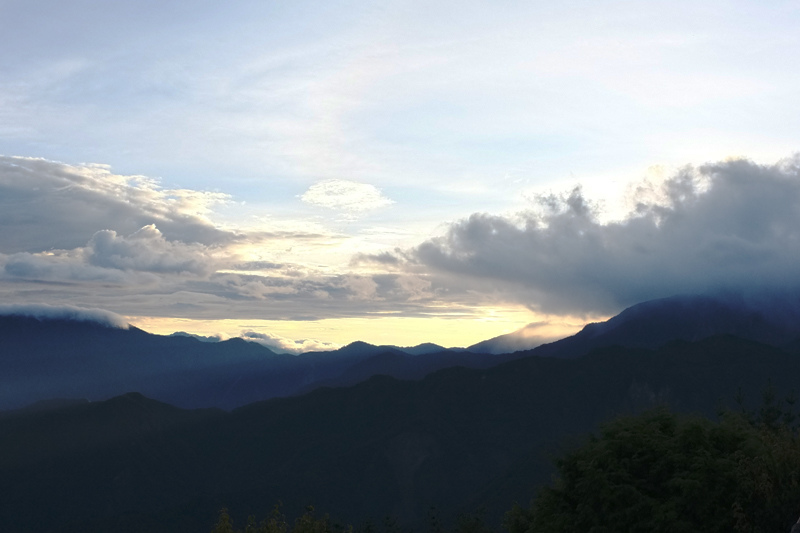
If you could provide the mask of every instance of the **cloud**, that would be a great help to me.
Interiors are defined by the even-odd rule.
[[[27,280],[38,282],[71,283],[86,283],[95,282],[120,285],[125,284],[153,282],[155,278],[144,276],[136,276],[114,269],[105,268],[86,264],[79,256],[73,253],[52,253],[32,254],[24,252],[8,255],[0,255],[0,279]]]
[[[242,332],[241,337],[246,340],[256,342],[276,351],[293,354],[297,354],[314,351],[329,351],[339,349],[339,345],[312,339],[291,340],[271,333],[261,333],[250,330]]]
[[[0,156],[0,219],[6,231],[0,234],[0,299],[5,302],[72,304],[106,308],[131,316],[186,316],[202,318],[260,317],[281,320],[359,317],[389,312],[396,316],[422,316],[435,293],[424,275],[403,272],[401,263],[395,261],[396,271],[388,275],[380,266],[393,262],[391,255],[379,256],[374,269],[371,257],[364,256],[364,268],[348,260],[360,241],[312,225],[292,223],[286,227],[269,219],[256,230],[250,227],[234,231],[218,229],[211,220],[214,205],[227,201],[227,196],[183,189],[165,189],[149,177],[116,175],[103,165],[70,165],[39,159]],[[346,216],[391,203],[372,185],[337,180],[312,186],[305,200],[336,208]]]
[[[202,342],[215,343],[225,340],[225,338],[222,334],[218,334],[206,336],[195,334],[190,333],[182,331],[174,332],[168,336],[179,337],[189,337],[194,338]]]
[[[800,269],[796,268],[800,251],[800,156],[771,165],[759,165],[742,159],[683,169],[658,186],[643,184],[637,189],[631,211],[622,221],[599,223],[596,209],[578,187],[565,195],[540,198],[536,209],[511,217],[477,213],[450,226],[445,235],[425,242],[408,252],[407,268],[430,272],[435,276],[434,287],[444,288],[454,296],[478,293],[525,304],[537,310],[552,313],[611,313],[639,301],[681,293],[701,293],[717,291],[775,291],[800,289]]]
[[[357,254],[352,258],[351,263],[352,266],[357,266],[361,264],[366,264],[373,263],[388,266],[395,266],[401,264],[401,261],[399,257],[389,252],[382,252],[377,254],[367,254],[361,253]],[[398,249],[395,253],[401,253]]]
[[[185,273],[200,276],[212,273],[216,262],[209,248],[199,244],[187,244],[167,241],[154,225],[147,225],[127,237],[118,235],[112,230],[97,231],[85,246],[69,250],[35,253],[22,252],[9,255],[0,254],[0,276],[6,278],[59,283],[82,282],[86,283],[95,282],[119,285],[151,285],[166,281],[165,275]]]
[[[158,273],[177,273],[186,272],[200,275],[210,272],[214,261],[209,255],[206,247],[197,244],[189,245],[179,242],[169,242],[154,225],[147,225],[127,237],[119,236],[112,230],[99,231],[93,235],[86,247],[86,254],[89,263],[100,267],[153,272]]]
[[[248,261],[240,263],[231,266],[231,270],[246,271],[277,270],[285,267],[286,265],[282,263],[278,263],[267,261]]]
[[[450,308],[464,309],[521,304],[550,315],[608,315],[639,301],[687,292],[800,289],[800,273],[795,265],[800,251],[800,156],[774,165],[759,165],[745,160],[729,161],[679,171],[659,184],[643,183],[634,190],[629,212],[615,221],[601,222],[597,205],[578,188],[565,193],[535,197],[529,210],[506,216],[478,213],[449,226],[445,234],[410,249],[381,252],[372,247],[351,256],[350,264],[301,263],[288,250],[280,253],[253,247],[253,232],[223,232],[218,240],[193,241],[191,228],[201,227],[218,231],[203,213],[211,201],[187,192],[181,198],[165,199],[162,190],[148,178],[112,176],[104,166],[73,167],[40,160],[0,157],[0,186],[30,194],[29,211],[37,216],[46,209],[35,206],[36,187],[8,178],[24,172],[35,176],[33,183],[44,186],[43,203],[49,206],[58,195],[50,182],[65,174],[66,190],[80,189],[78,197],[60,197],[73,207],[52,219],[52,233],[66,235],[91,227],[85,220],[80,229],[69,217],[77,207],[68,199],[99,194],[99,211],[109,210],[118,195],[127,195],[138,214],[163,210],[184,233],[173,231],[173,238],[155,221],[124,232],[111,227],[95,228],[73,247],[8,253],[0,251],[0,294],[5,302],[71,303],[111,309],[131,316],[171,313],[207,318],[255,316],[280,320],[294,317],[339,318],[391,313],[395,316],[421,316]],[[276,249],[296,242],[293,236],[263,234],[258,239],[274,239]],[[113,223],[109,213],[90,219],[94,223]],[[38,221],[32,221],[39,232],[49,233]],[[319,235],[303,234],[303,238],[316,240]]]
[[[99,309],[78,307],[65,305],[61,306],[55,306],[43,304],[0,304],[0,316],[22,316],[31,317],[41,320],[53,319],[95,322],[106,326],[124,329],[128,329],[129,325],[123,317],[111,312]]]
[[[531,349],[546,343],[552,342],[565,337],[570,334],[575,333],[576,327],[569,328],[562,324],[557,324],[547,321],[542,321],[529,324],[513,332],[480,342],[470,348],[474,352],[499,354]]]
[[[0,226],[8,230],[0,233],[0,253],[28,252],[32,253],[55,249],[72,249],[83,245],[98,230],[110,230],[127,236],[145,226],[156,224],[167,240],[210,245],[230,242],[238,238],[234,233],[217,228],[207,217],[212,207],[229,199],[224,194],[182,189],[163,189],[155,180],[141,176],[125,176],[113,174],[106,165],[71,165],[40,159],[0,156]]]
[[[394,202],[381,194],[379,189],[372,185],[345,180],[335,179],[330,179],[313,184],[301,197],[302,201],[312,205],[340,211],[350,216],[354,216],[383,207],[390,205]]]

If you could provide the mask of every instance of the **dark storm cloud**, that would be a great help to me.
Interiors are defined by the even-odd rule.
[[[164,190],[154,181],[143,177],[114,175],[106,167],[94,165],[75,166],[39,159],[0,156],[0,225],[6,230],[0,234],[0,253],[37,252],[54,249],[72,249],[84,245],[90,237],[100,230],[111,230],[123,235],[129,235],[150,224],[155,224],[167,240],[210,245],[230,242],[238,237],[232,233],[218,229],[204,216],[212,205],[226,200],[225,195],[187,190]]]
[[[640,301],[680,293],[731,290],[735,291],[794,290],[800,288],[800,158],[796,157],[768,167],[740,159],[681,171],[648,196],[643,194],[633,210],[622,222],[599,223],[595,209],[578,188],[563,196],[539,199],[544,211],[521,214],[515,219],[478,213],[451,226],[444,237],[429,240],[411,251],[412,263],[435,272],[435,285],[448,288],[452,292],[497,291],[514,300],[546,312],[607,313]]]

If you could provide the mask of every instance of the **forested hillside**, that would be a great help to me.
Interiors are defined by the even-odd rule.
[[[732,337],[717,337],[694,343],[674,342],[659,350],[609,348],[574,360],[528,357],[483,370],[456,368],[439,371],[418,382],[378,376],[350,388],[321,388],[307,395],[252,404],[233,411],[185,411],[133,394],[107,401],[7,413],[0,418],[0,491],[10,496],[0,501],[0,517],[9,531],[198,531],[213,523],[220,508],[228,507],[239,525],[247,515],[267,516],[276,502],[282,501],[287,516],[300,516],[308,503],[344,522],[358,524],[392,515],[402,525],[421,528],[434,506],[443,523],[451,524],[460,513],[484,509],[486,522],[496,526],[514,501],[524,505],[554,474],[552,459],[577,444],[601,422],[666,403],[675,411],[715,416],[721,404],[743,394],[746,404],[755,406],[770,382],[780,397],[794,390],[800,359],[777,349]]]

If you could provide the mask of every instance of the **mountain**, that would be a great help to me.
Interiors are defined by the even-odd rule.
[[[557,339],[550,335],[542,335],[541,330],[544,324],[536,322],[537,323],[531,323],[513,332],[488,339],[469,346],[466,350],[476,353],[505,354],[532,349],[546,343],[552,342]]]
[[[483,368],[526,355],[571,358],[582,356],[595,349],[612,346],[655,349],[672,340],[697,340],[725,333],[800,353],[800,304],[775,298],[751,301],[729,296],[677,296],[634,305],[606,322],[587,325],[575,335],[528,350],[501,357],[492,353],[513,351],[518,342],[532,342],[540,325],[533,324],[514,334],[497,337],[463,350],[446,350],[432,343],[414,347],[376,346],[357,341],[336,351],[306,353],[298,356],[274,353],[264,346],[237,338],[216,343],[186,335],[156,336],[133,327],[125,329],[89,321],[6,316],[0,318],[0,411],[52,398],[84,398],[96,401],[132,391],[184,408],[215,407],[230,409],[257,401],[305,393],[321,385],[334,386],[351,385],[377,374],[417,380],[436,370],[452,366]]]
[[[355,341],[336,351],[338,353],[356,354],[372,356],[378,353],[391,352],[401,352],[413,356],[452,351],[464,351],[460,349],[451,350],[433,343],[423,343],[415,346],[407,347],[401,347],[393,345],[374,345],[361,341]]]
[[[100,402],[55,406],[51,409],[7,412],[0,417],[0,522],[7,532],[186,531],[209,530],[222,506],[228,507],[240,527],[248,514],[266,517],[275,503],[282,500],[287,516],[296,516],[309,504],[339,520],[359,524],[369,516],[378,521],[389,514],[407,525],[421,527],[432,505],[447,522],[460,512],[484,508],[488,520],[495,524],[514,501],[525,503],[552,474],[551,458],[611,417],[665,403],[680,411],[713,415],[722,401],[733,399],[740,389],[752,405],[770,382],[778,397],[796,388],[800,359],[770,346],[729,336],[717,336],[695,342],[673,341],[656,350],[616,347],[599,349],[577,360],[530,356],[485,369],[449,368],[433,373],[418,381],[402,381],[381,375],[347,388],[321,388],[302,396],[257,402],[228,412],[216,410],[183,410],[132,393]]]
[[[29,407],[0,412],[0,518],[4,531],[176,531],[208,530],[219,508],[229,506],[240,525],[247,514],[266,516],[277,501],[284,501],[287,514],[296,517],[308,503],[340,520],[355,522],[395,515],[404,525],[420,527],[432,505],[449,521],[460,512],[483,508],[494,524],[513,501],[525,503],[552,474],[550,458],[611,417],[665,403],[677,410],[713,416],[720,404],[742,393],[752,407],[768,385],[780,396],[796,390],[795,377],[800,371],[800,323],[794,302],[703,296],[680,296],[636,304],[606,322],[588,325],[576,335],[527,351],[503,355],[460,353],[433,346],[402,348],[357,342],[336,351],[287,356],[239,339],[209,343],[185,336],[161,337],[134,328],[120,329],[87,322],[0,316],[0,408]],[[196,407],[222,407],[232,412]]]
[[[363,363],[362,370],[370,366],[368,359],[390,353],[406,355],[406,352],[418,354],[404,363],[398,375],[421,377],[444,366],[459,365],[485,367],[505,360],[484,356],[460,358],[444,350],[441,357],[433,357],[438,346],[427,345],[411,348],[379,347],[358,341],[335,351],[306,353],[299,356],[275,353],[262,345],[236,338],[220,342],[208,342],[186,335],[163,336],[150,334],[134,327],[125,329],[95,322],[60,319],[42,319],[20,316],[0,316],[0,410],[9,409],[52,398],[82,398],[100,400],[135,390],[149,397],[185,408],[216,407],[227,409],[270,398],[294,395],[345,374],[359,375],[360,370],[349,371],[355,365]],[[393,374],[395,367],[381,364],[379,359],[372,363],[375,373]]]
[[[439,345],[432,343],[423,343],[412,347],[395,347],[400,351],[414,356],[445,352],[447,351],[452,352],[462,352],[466,350],[459,348],[445,348]],[[485,354],[489,352],[481,352]]]
[[[189,337],[168,337],[149,334],[134,327],[123,329],[93,322],[58,319],[41,319],[19,316],[1,316],[0,321],[0,387],[5,392],[0,399],[0,408],[7,409],[54,397],[102,399],[134,390],[179,406],[225,406],[239,405],[263,398],[251,377],[260,373],[275,395],[294,392],[283,384],[284,380],[298,373],[297,364],[291,356],[278,355],[259,345],[236,339],[218,343],[204,343]],[[263,371],[268,369],[274,372],[274,378]]]
[[[387,350],[381,353],[358,362],[348,368],[337,377],[313,383],[304,393],[321,386],[330,387],[341,387],[353,385],[377,375],[384,375],[406,380],[418,380],[439,369],[454,367],[461,367],[477,369],[488,368],[518,358],[520,354],[498,354],[472,353],[460,351],[420,352],[424,355],[410,355],[406,352],[400,352],[401,348]]]
[[[781,348],[788,348],[800,338],[800,320],[797,314],[799,302],[776,298],[748,301],[740,297],[726,296],[683,295],[644,302],[628,308],[605,322],[589,324],[576,334],[535,348],[526,353],[543,356],[567,358],[580,357],[595,349],[617,345],[638,348],[657,348],[670,341],[679,340],[693,341],[719,335],[731,335]]]

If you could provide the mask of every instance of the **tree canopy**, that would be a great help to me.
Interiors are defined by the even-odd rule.
[[[527,510],[517,505],[507,514],[505,524],[510,533],[631,532],[763,532],[788,531],[800,512],[800,444],[790,411],[778,406],[768,390],[762,409],[757,413],[725,413],[718,422],[702,418],[675,414],[661,408],[635,416],[621,417],[603,426],[598,436],[592,436],[581,446],[565,454],[556,461],[559,475],[552,486],[542,489]]]

